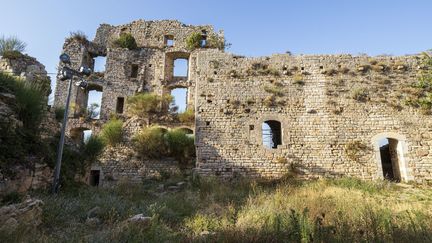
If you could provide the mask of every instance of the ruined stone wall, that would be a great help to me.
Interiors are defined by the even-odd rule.
[[[296,56],[283,54],[257,58],[246,58],[225,53],[216,49],[201,48],[191,51],[186,48],[186,37],[195,32],[216,36],[223,40],[223,33],[216,34],[211,26],[189,26],[176,21],[149,21],[139,20],[126,25],[114,26],[104,24],[100,26],[92,42],[80,43],[74,40],[65,42],[64,51],[72,56],[72,66],[77,68],[81,65],[93,66],[93,57],[107,56],[106,70],[95,79],[90,79],[91,86],[98,87],[103,91],[101,121],[87,124],[73,120],[78,119],[76,113],[71,114],[70,127],[92,127],[96,132],[107,119],[116,109],[118,97],[125,97],[124,111],[127,111],[127,97],[139,92],[169,93],[171,89],[181,87],[188,88],[188,107],[196,110],[196,130],[197,170],[201,174],[228,177],[240,175],[255,177],[280,177],[293,169],[305,178],[327,176],[354,176],[366,179],[383,178],[382,164],[380,160],[379,141],[386,138],[392,139],[392,151],[396,151],[397,166],[402,180],[426,181],[432,179],[431,147],[430,140],[432,128],[429,116],[408,105],[406,100],[419,92],[413,86],[418,80],[418,61],[416,56],[391,57],[387,56],[375,57],[343,55]],[[107,170],[118,178],[142,178],[146,173],[138,171],[152,170],[142,164],[142,160],[114,153],[113,157],[103,157],[102,170]],[[280,121],[282,130],[282,143],[272,150],[262,145],[262,123],[269,120]],[[131,33],[136,40],[139,49],[133,50],[115,48],[110,44],[123,33]],[[188,77],[173,77],[173,65],[176,58],[187,58],[189,63]],[[125,126],[127,142],[147,122],[126,120]],[[58,81],[56,92],[56,106],[63,106],[67,91],[65,84]],[[72,91],[72,102],[86,104],[86,93],[74,87]],[[161,124],[168,127],[179,126],[171,121],[160,120]],[[139,166],[129,167],[123,164],[124,160],[131,161]],[[173,39],[175,45],[169,46],[166,39]]]
[[[294,167],[304,177],[339,176],[346,175],[367,179],[382,178],[382,171],[380,166],[378,140],[383,137],[394,138],[399,140],[404,159],[403,180],[423,181],[432,179],[432,168],[429,138],[432,134],[432,122],[417,109],[405,106],[403,102],[406,92],[417,80],[417,60],[414,56],[400,57],[353,57],[349,55],[333,56],[300,56],[278,55],[261,58],[245,58],[214,51],[199,54],[197,72],[201,74],[197,80],[196,126],[197,168],[201,174],[227,176],[242,175],[260,177],[279,177]],[[263,146],[262,137],[262,123],[267,120],[276,120],[282,123],[282,144],[275,149],[270,149]],[[362,145],[356,155],[357,159],[349,159],[347,147],[357,141]],[[362,101],[354,99],[355,93],[360,91],[367,95]],[[273,95],[273,105],[269,101]]]

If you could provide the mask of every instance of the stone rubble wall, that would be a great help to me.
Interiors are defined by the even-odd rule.
[[[342,176],[352,176],[368,179],[383,178],[376,155],[377,141],[373,140],[376,135],[389,136],[396,133],[403,138],[407,150],[404,155],[407,166],[406,180],[424,181],[432,179],[431,147],[427,138],[431,136],[432,122],[417,110],[402,105],[404,89],[417,82],[418,63],[416,56],[392,57],[372,57],[361,56],[339,55],[302,56],[276,55],[260,58],[244,58],[216,51],[209,51],[198,54],[198,66],[196,72],[200,74],[197,84],[198,99],[196,104],[197,116],[196,128],[197,168],[201,174],[226,176],[241,175],[259,177],[280,177],[295,165],[303,177]],[[262,145],[261,126],[265,120],[276,120],[282,123],[283,143],[275,149],[267,149]],[[345,153],[347,144],[357,140],[368,147],[361,154],[360,162],[350,160]],[[264,104],[266,99],[270,94],[265,87],[274,87],[284,93],[280,98],[285,104],[267,108]],[[359,102],[351,97],[353,90],[363,88],[369,93],[367,102]],[[385,72],[377,70],[360,71],[371,62],[384,63],[390,70]],[[274,74],[257,74],[253,67],[257,63],[268,65]],[[300,75],[304,84],[300,84],[294,80]],[[401,62],[407,67],[399,68]],[[333,75],[326,74],[336,71]]]
[[[252,177],[278,178],[293,170],[305,178],[351,176],[367,179],[383,178],[379,152],[378,141],[383,138],[397,139],[400,156],[401,175],[405,181],[414,180],[420,182],[432,179],[431,146],[430,141],[432,126],[429,117],[418,110],[404,104],[404,100],[418,79],[418,58],[414,56],[373,56],[329,55],[293,56],[286,54],[278,54],[267,57],[249,58],[234,55],[215,49],[202,48],[192,51],[186,49],[186,39],[191,33],[204,31],[209,35],[214,34],[223,39],[223,33],[215,34],[212,26],[189,26],[176,21],[150,21],[138,20],[126,25],[114,26],[104,24],[100,26],[93,41],[83,44],[76,41],[65,42],[64,51],[71,55],[73,67],[84,65],[92,67],[94,57],[102,55],[107,57],[106,69],[102,79],[92,82],[102,88],[103,93],[100,125],[106,122],[110,114],[116,112],[117,97],[125,97],[124,113],[127,113],[127,97],[139,92],[153,92],[164,95],[174,88],[183,87],[188,89],[188,108],[195,108],[196,122],[195,127],[197,155],[197,170],[200,174],[227,177],[241,175]],[[114,153],[102,160],[109,172],[119,178],[138,178],[143,165],[124,153]],[[268,120],[278,120],[282,126],[282,144],[275,149],[268,149],[263,146],[262,135],[262,123]],[[131,33],[140,47],[136,50],[112,48],[110,43],[122,33]],[[175,58],[187,58],[189,63],[188,77],[173,77],[173,63]],[[147,121],[127,122],[126,141],[130,139]],[[64,105],[66,86],[59,80],[56,91],[56,106]],[[72,102],[84,104],[86,100],[86,95],[74,87],[72,91]],[[362,150],[356,152],[357,160],[352,160],[346,148],[355,143],[362,144]],[[174,46],[165,46],[165,36],[174,36]],[[363,102],[353,99],[354,92],[365,95]],[[77,122],[69,125],[68,130],[84,125]],[[134,66],[138,68],[137,77],[131,77]],[[127,162],[140,165],[128,168]],[[165,122],[168,127],[178,124]],[[127,114],[120,115],[127,120]],[[70,114],[76,119],[76,114]]]

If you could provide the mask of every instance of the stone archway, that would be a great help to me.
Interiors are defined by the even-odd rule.
[[[375,135],[372,139],[372,142],[374,146],[375,158],[377,165],[377,177],[383,179],[388,179],[394,181],[401,181],[405,182],[412,179],[406,156],[408,149],[407,150],[406,140],[405,136],[392,132],[386,132]]]

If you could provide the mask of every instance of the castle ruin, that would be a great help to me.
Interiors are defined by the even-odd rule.
[[[198,174],[225,177],[239,176],[277,178],[293,170],[301,176],[307,178],[350,176],[366,179],[378,179],[386,177],[399,181],[415,181],[420,182],[432,180],[432,123],[430,115],[417,107],[407,104],[419,91],[414,86],[418,81],[418,74],[422,67],[419,62],[419,56],[379,56],[375,57],[343,55],[302,55],[278,54],[266,57],[252,58],[235,55],[225,52],[223,46],[208,46],[210,37],[224,44],[223,32],[216,33],[212,26],[192,26],[169,20],[155,21],[138,20],[126,25],[114,26],[104,24],[99,27],[93,41],[80,41],[68,38],[62,50],[71,56],[72,67],[77,68],[83,65],[93,68],[95,57],[106,56],[105,70],[96,78],[90,79],[90,86],[84,90],[73,87],[71,99],[75,108],[69,113],[68,135],[82,141],[82,131],[89,129],[97,133],[110,114],[115,113],[126,120],[124,127],[126,140],[146,123],[126,116],[127,98],[139,92],[153,92],[160,95],[168,94],[175,88],[187,89],[187,108],[195,110],[195,123],[183,126],[194,133],[196,149],[196,170]],[[91,169],[99,171],[102,184],[109,180],[129,179],[137,181],[161,168],[173,169],[175,163],[171,161],[143,161],[134,157],[132,149],[124,147],[110,149]],[[88,106],[88,93],[92,90],[102,91],[100,119],[92,121],[79,119],[79,111]],[[138,49],[112,48],[109,44],[123,33],[129,33],[135,38]],[[55,92],[55,107],[65,106],[67,83],[58,80]],[[175,76],[174,64],[177,59],[187,60],[187,76]],[[186,43],[187,37],[197,33],[201,35],[200,46],[191,50]],[[168,128],[183,125],[162,120],[159,124]]]

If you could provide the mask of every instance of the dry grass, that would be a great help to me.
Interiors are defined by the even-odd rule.
[[[141,185],[121,184],[117,187],[109,189],[82,188],[75,192],[67,192],[55,197],[44,194],[34,195],[45,200],[43,224],[38,230],[22,233],[0,235],[4,240],[19,241],[54,242],[58,241],[115,242],[202,242],[430,242],[432,238],[432,191],[426,186],[392,184],[384,181],[364,182],[356,179],[346,178],[334,180],[330,179],[306,182],[291,178],[276,182],[238,180],[230,182],[225,182],[210,178],[190,178],[172,177],[165,181],[147,181]],[[124,220],[138,212],[152,217],[150,227],[141,227],[125,224]],[[85,225],[86,212],[96,206],[101,207],[96,216],[101,220],[99,224],[92,226]],[[174,192],[159,191],[161,183],[166,187],[180,180],[187,180],[186,186],[182,190]]]

